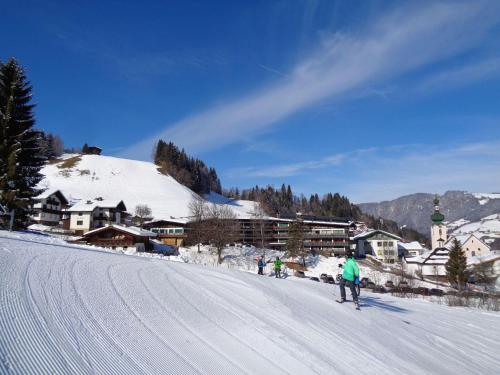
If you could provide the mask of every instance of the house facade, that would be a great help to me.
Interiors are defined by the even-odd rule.
[[[111,224],[86,232],[81,239],[83,242],[97,246],[115,249],[120,248],[125,250],[129,248],[134,248],[138,251],[149,251],[154,247],[150,241],[158,235],[150,231],[144,230],[137,227],[127,227],[115,224]]]
[[[122,224],[125,215],[126,209],[123,201],[111,200],[106,200],[99,198],[92,200],[87,200],[81,201],[66,210],[66,212],[69,216],[69,229],[78,234],[82,234],[94,229],[113,224]]]
[[[398,248],[399,256],[401,257],[405,256],[406,257],[414,257],[422,255],[428,249],[426,249],[417,241],[407,243],[403,242],[398,242]]]
[[[358,234],[352,238],[354,250],[357,256],[372,255],[376,257],[379,260],[386,263],[394,263],[399,260],[398,247],[398,242],[402,240],[400,237],[391,233],[381,230],[370,230],[365,232]]]
[[[31,220],[36,223],[51,226],[59,225],[62,219],[64,209],[68,206],[68,201],[60,190],[47,190],[35,198],[35,202],[33,206],[33,215],[31,216]]]
[[[312,252],[330,255],[343,255],[349,247],[349,232],[351,223],[348,219],[332,217],[324,217],[309,215],[298,215],[290,218],[283,217],[279,218],[267,217],[264,219],[237,219],[240,226],[240,232],[239,241],[257,246],[261,246],[262,241],[264,242],[263,246],[276,250],[280,250],[285,251],[289,236],[289,230],[292,223],[300,221],[303,231],[304,248]]]
[[[146,229],[157,234],[157,240],[161,242],[166,245],[174,246],[178,247],[183,245],[186,238],[186,223],[181,221],[171,220],[157,220],[155,221],[147,222],[142,226]]]
[[[403,257],[403,266],[406,273],[417,277],[427,277],[444,280],[447,278],[447,275],[445,266],[449,258],[449,249],[445,247],[441,248],[437,248],[423,255],[415,257]]]
[[[489,254],[491,250],[489,246],[480,239],[473,234],[467,235],[460,235],[454,236],[449,238],[445,245],[449,249],[451,249],[454,239],[456,239],[461,243],[463,251],[466,253],[467,258],[479,256],[478,257],[484,256]]]

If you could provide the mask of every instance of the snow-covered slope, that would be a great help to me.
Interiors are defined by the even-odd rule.
[[[93,199],[99,197],[106,199],[123,200],[129,212],[133,213],[136,205],[141,204],[146,204],[152,209],[152,213],[155,219],[173,219],[186,221],[190,214],[188,206],[195,193],[169,176],[163,175],[157,171],[157,166],[152,163],[106,156],[92,155],[83,155],[79,157],[74,155],[68,155],[65,159],[73,156],[75,161],[74,165],[69,164],[69,168],[63,168],[63,162],[46,165],[41,172],[46,177],[40,182],[40,187],[53,190],[58,189],[62,191],[70,201]],[[220,201],[226,199],[225,203],[231,207],[238,217],[248,217],[251,213],[254,202],[229,200],[212,193],[208,200]]]
[[[281,280],[243,272],[93,251],[46,243],[44,237],[9,239],[0,231],[0,374],[15,374],[295,374],[497,374],[500,367],[500,314],[448,307],[419,300],[398,299],[390,296],[364,293],[361,297],[361,311],[355,311],[351,303],[341,305],[333,302],[338,290],[334,286],[297,279]]]
[[[496,238],[500,238],[500,214],[495,214],[482,218],[481,220],[474,222],[470,222],[466,220],[462,219],[456,221],[448,224],[448,228],[452,230],[452,235],[457,236],[461,236],[473,234],[478,238],[483,240],[484,242],[489,243],[493,242]]]

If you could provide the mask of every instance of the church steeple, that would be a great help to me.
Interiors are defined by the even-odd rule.
[[[431,219],[434,224],[442,224],[445,218],[444,216],[440,211],[439,201],[439,197],[436,195],[434,199],[434,212],[431,216]]]
[[[445,217],[440,211],[439,197],[436,195],[434,199],[434,211],[430,217],[432,221],[431,230],[431,238],[432,250],[443,247],[447,240],[447,229],[443,222],[444,222]]]

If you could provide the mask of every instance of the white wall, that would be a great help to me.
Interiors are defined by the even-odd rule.
[[[371,239],[367,241],[369,242],[374,252],[375,257],[380,260],[384,262],[394,262],[398,261],[398,251],[397,240],[393,239],[389,240],[375,239]]]
[[[448,238],[447,233],[447,229],[445,225],[441,224],[433,224],[431,227],[431,250],[433,250],[444,245]],[[438,241],[438,239],[442,239],[444,241],[440,244]]]
[[[91,212],[71,212],[70,223],[70,230],[78,230],[83,231],[85,232],[90,230],[91,226]],[[79,225],[78,223],[79,221],[83,222]]]
[[[464,243],[462,247],[465,253],[468,258],[474,256],[482,256],[486,255],[490,252],[490,248],[485,244],[473,236],[472,236]]]

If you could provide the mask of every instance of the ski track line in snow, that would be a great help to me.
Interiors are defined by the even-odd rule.
[[[241,373],[249,374],[249,372],[244,369],[228,356],[221,351],[215,346],[207,340],[201,335],[197,333],[186,324],[185,324],[181,318],[177,316],[174,312],[168,309],[165,304],[158,299],[147,285],[142,276],[142,270],[138,270],[138,278],[141,284],[154,301],[156,302],[161,309],[163,311],[170,316],[180,325],[187,331],[189,332],[209,348],[215,352],[227,361],[236,368],[241,371]],[[177,295],[179,293],[176,291]]]
[[[0,255],[0,374],[190,374],[230,375],[267,373],[320,374],[372,374],[420,374],[424,373],[497,374],[500,364],[498,354],[500,329],[498,313],[438,305],[429,301],[397,299],[388,295],[370,295],[360,297],[368,306],[360,313],[344,305],[336,306],[331,297],[331,288],[301,280],[276,280],[248,273],[111,253],[90,249],[0,236]]]
[[[338,362],[332,362],[329,358],[325,358],[323,354],[314,349],[315,346],[327,345],[331,345],[331,341],[320,343],[314,341],[308,338],[302,333],[297,330],[291,325],[286,325],[281,321],[276,319],[276,316],[265,311],[259,311],[260,318],[256,319],[255,315],[249,312],[248,307],[250,302],[247,300],[237,302],[233,299],[231,304],[238,307],[239,311],[229,307],[223,307],[225,310],[231,313],[236,317],[241,320],[242,324],[248,324],[250,318],[257,321],[252,322],[252,326],[257,331],[281,347],[284,352],[291,352],[289,347],[285,348],[282,342],[278,342],[269,336],[268,332],[258,326],[258,321],[264,322],[268,326],[278,330],[282,335],[282,337],[286,337],[290,332],[294,333],[293,337],[297,342],[295,343],[297,351],[291,355],[298,356],[302,355],[301,347],[305,346],[312,349],[312,354],[314,354],[323,361],[327,362],[330,368],[338,368]],[[206,285],[196,285],[195,286],[204,290],[204,294],[211,295],[212,298],[220,300],[220,297],[212,293],[211,288],[207,288]],[[180,273],[178,269],[172,269],[170,270],[181,275],[187,282],[194,283],[191,279]],[[308,368],[308,372],[314,371],[316,373],[316,369]],[[240,316],[242,311],[248,316],[246,317]],[[194,306],[194,304],[186,299],[187,302]],[[240,296],[233,296],[238,300]],[[201,315],[204,312],[200,311]],[[303,340],[296,340],[300,338]]]
[[[206,313],[200,309],[197,305],[193,303],[184,296],[177,288],[173,282],[171,282],[166,273],[164,277],[171,287],[176,293],[179,297],[182,300],[194,310],[201,316],[203,317],[220,330],[242,345],[248,350],[254,353],[259,359],[263,359],[270,363],[275,371],[286,372],[284,373],[291,374],[284,369],[277,367],[275,363],[263,353],[259,351],[253,347],[248,343],[242,340],[212,318]],[[247,322],[245,321],[238,316],[238,318],[242,320],[243,324]],[[221,306],[219,307],[222,309],[224,308]]]
[[[158,340],[164,344],[170,351],[176,355],[178,359],[182,362],[195,373],[200,374],[206,374],[203,370],[199,368],[177,350],[169,343],[150,327],[146,323],[130,305],[126,301],[122,295],[121,295],[116,286],[111,275],[111,269],[117,265],[108,265],[106,273],[112,287],[116,295],[122,303],[144,328],[152,335]],[[183,370],[182,373],[186,373]],[[179,371],[174,373],[180,373]]]
[[[243,369],[239,368],[237,364],[229,362],[222,353],[218,352],[211,344],[205,341],[193,330],[186,326],[183,322],[179,320],[172,314],[168,313],[168,312],[164,305],[153,296],[150,291],[147,291],[146,295],[152,298],[155,303],[151,306],[154,306],[154,310],[147,312],[148,316],[154,314],[155,317],[161,317],[163,321],[167,317],[173,320],[172,324],[165,324],[165,326],[174,327],[178,329],[181,327],[185,331],[177,332],[177,336],[187,337],[184,339],[190,342],[191,346],[195,345],[196,347],[192,349],[195,352],[202,352],[203,347],[199,348],[197,346],[204,346],[209,349],[214,353],[210,353],[210,360],[209,365],[212,366],[216,363],[224,363],[219,360],[222,359],[231,364],[231,368],[225,370],[219,367],[207,369],[210,373],[226,373],[230,374],[239,373],[246,373]],[[138,278],[138,282],[133,284],[146,287],[146,286],[139,278],[140,271],[144,268],[135,269],[135,272],[131,275]],[[153,273],[154,269],[148,268],[148,275]],[[187,338],[190,334],[192,338]],[[128,280],[131,281],[129,275]],[[167,316],[165,316],[165,312],[167,312]],[[121,285],[115,282],[115,284]],[[205,353],[206,356],[209,353]]]
[[[70,282],[76,297],[75,305],[79,308],[79,320],[87,332],[92,332],[94,337],[99,337],[100,345],[95,347],[87,344],[85,349],[89,351],[89,365],[91,359],[97,363],[93,366],[98,365],[102,373],[125,373],[130,372],[137,373],[146,373],[145,369],[138,363],[134,359],[127,351],[128,350],[117,342],[103,325],[98,322],[92,313],[89,305],[84,300],[82,296],[78,291],[78,287],[75,281],[75,269],[77,264],[75,260],[72,266],[70,273]],[[109,351],[116,351],[114,358],[118,358],[122,359],[125,355],[129,362],[123,365],[115,360],[112,361],[108,360],[108,356],[102,359],[102,353],[104,350]],[[87,319],[88,323],[85,324],[83,319]]]

